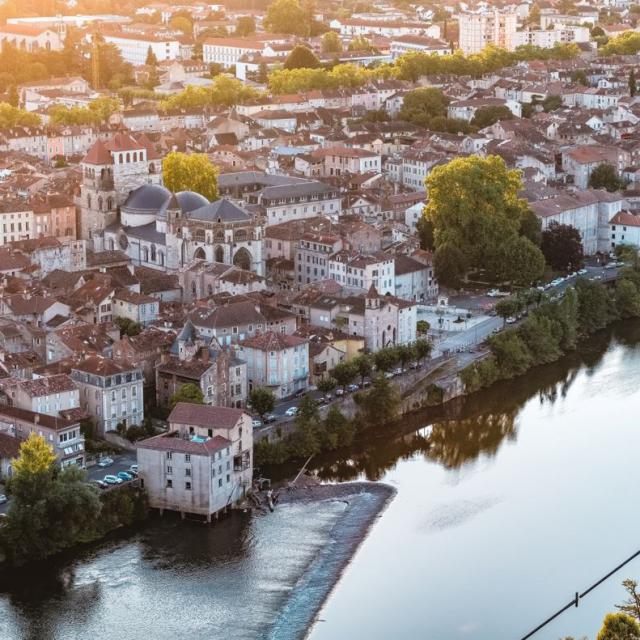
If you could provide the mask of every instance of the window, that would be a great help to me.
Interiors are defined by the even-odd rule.
[[[171,458],[172,460],[172,452],[168,451],[167,453],[166,451],[166,458],[170,460]]]
[[[168,488],[172,488],[172,479],[167,479],[166,483],[166,487]]]
[[[190,454],[185,454],[185,462],[190,462]]]
[[[167,466],[167,474],[172,474],[172,466]]]
[[[228,474],[226,475],[227,483],[230,483],[230,474]]]
[[[222,487],[222,479],[219,479],[218,482],[218,486],[221,487]]]
[[[190,477],[191,475],[191,468],[186,468],[185,471],[185,476]]]
[[[191,482],[187,481],[186,483],[185,481],[185,490],[191,490]]]

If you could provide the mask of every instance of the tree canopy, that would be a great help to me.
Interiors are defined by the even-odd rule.
[[[541,248],[547,262],[554,270],[567,272],[570,269],[577,269],[582,265],[583,259],[583,252],[581,236],[579,230],[572,226],[552,222],[549,226],[542,234],[542,241]]]
[[[196,108],[211,106],[222,106],[231,107],[243,101],[258,97],[258,92],[241,81],[226,75],[219,75],[214,78],[213,83],[210,87],[196,87],[190,84],[183,92],[170,96],[159,103],[160,111],[167,111]]]
[[[184,402],[192,404],[203,404],[204,398],[203,394],[199,386],[194,383],[185,383],[179,388],[177,392],[172,395],[170,399],[170,409],[180,402]]]
[[[448,98],[438,89],[429,87],[427,88],[419,88],[409,92],[405,95],[402,106],[399,112],[398,117],[403,120],[428,128],[434,117],[446,117],[447,113]]]
[[[507,106],[502,105],[500,106],[488,106],[477,109],[471,122],[472,125],[480,129],[490,126],[501,120],[509,120],[514,118],[513,114]]]
[[[5,102],[0,102],[0,129],[12,128],[17,126],[32,127],[36,127],[40,125],[41,121],[38,115],[19,108]]]
[[[323,53],[338,53],[342,52],[342,42],[338,34],[332,31],[329,31],[322,36],[321,46]]]
[[[272,411],[275,405],[275,396],[271,390],[263,387],[257,387],[252,389],[249,395],[249,401],[251,405],[261,418],[264,418],[264,415]]]
[[[589,179],[589,187],[596,189],[601,189],[603,188],[610,192],[615,192],[625,187],[626,183],[618,174],[613,166],[607,163],[602,163],[591,172]]]
[[[301,45],[297,45],[286,58],[284,65],[284,69],[316,68],[320,66],[320,62],[318,58],[308,47]]]
[[[640,624],[630,616],[624,613],[610,613],[605,616],[602,626],[597,636],[597,640],[636,640],[640,639]]]
[[[237,19],[234,35],[241,37],[245,37],[254,33],[255,33],[256,27],[255,19],[251,16],[242,16]]]
[[[464,158],[457,158],[444,165],[436,167],[430,172],[425,182],[429,196],[424,214],[433,225],[434,233],[436,274],[441,284],[457,287],[465,273],[470,269],[484,270],[490,278],[498,281],[505,280],[528,284],[541,276],[545,264],[540,250],[526,237],[521,235],[522,219],[529,215],[529,204],[517,195],[522,185],[519,171],[508,169],[501,157],[491,156],[485,158],[471,156]]]
[[[210,161],[206,154],[189,154],[173,151],[168,154],[163,161],[163,177],[164,185],[174,193],[182,191],[193,191],[202,195],[211,201],[218,200],[218,191],[217,182],[219,171]]]

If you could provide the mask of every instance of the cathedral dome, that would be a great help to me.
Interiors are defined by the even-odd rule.
[[[182,211],[188,213],[209,204],[208,199],[198,193],[190,191],[183,191],[176,194],[176,199]]]
[[[153,222],[158,215],[162,215],[172,197],[172,193],[162,186],[150,184],[145,184],[130,192],[129,196],[121,208],[121,221],[124,226],[139,226]]]

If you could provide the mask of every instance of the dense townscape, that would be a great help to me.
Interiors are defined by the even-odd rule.
[[[259,469],[349,447],[366,431],[383,429],[401,414],[470,394],[558,359],[615,320],[640,317],[640,6],[626,0],[433,3],[292,0],[164,3],[111,0],[5,0],[0,6],[0,561],[21,566],[146,518],[147,508],[212,522],[235,507],[250,508],[263,488]],[[640,638],[635,583],[624,584],[636,603],[606,618],[598,639]]]

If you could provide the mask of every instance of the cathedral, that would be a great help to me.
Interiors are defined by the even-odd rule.
[[[82,162],[83,182],[80,199],[82,237],[92,241],[95,251],[120,249],[131,258],[133,264],[175,272],[196,259],[232,265],[264,275],[263,242],[263,221],[225,197],[212,203],[197,193],[186,191],[173,194],[161,185],[161,162],[144,136],[134,137],[127,133],[119,133],[108,143],[96,142]]]

